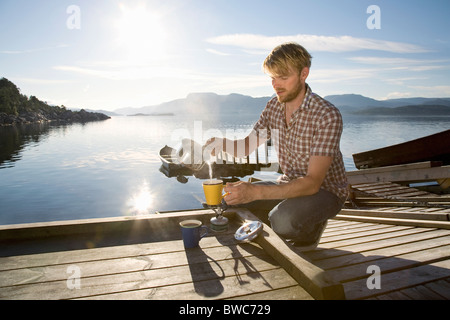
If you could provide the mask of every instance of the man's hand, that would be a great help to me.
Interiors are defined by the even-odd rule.
[[[210,155],[215,156],[216,156],[216,151],[218,153],[223,150],[223,138],[220,138],[215,137],[208,139],[204,146],[204,150],[209,153],[210,151]]]
[[[228,205],[235,205],[248,203],[257,200],[256,186],[251,184],[251,183],[239,181],[234,183],[227,183],[224,190],[227,194],[224,199]]]
[[[224,198],[228,205],[232,205],[243,204],[262,199],[284,199],[315,194],[319,191],[328,169],[331,164],[333,158],[324,156],[311,156],[307,175],[293,180],[288,183],[286,183],[270,186],[256,185],[245,182],[228,183],[224,189],[229,194]]]

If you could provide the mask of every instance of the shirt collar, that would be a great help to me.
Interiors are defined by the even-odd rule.
[[[300,105],[300,109],[306,108],[304,109],[309,109],[310,101],[311,101],[312,91],[307,83],[305,83],[306,89],[305,97],[301,106]]]
[[[305,84],[306,90],[305,97],[299,109],[309,109],[310,101],[311,101],[312,91],[310,87],[306,82]],[[285,103],[282,103],[278,102],[280,108],[284,110],[285,108]]]

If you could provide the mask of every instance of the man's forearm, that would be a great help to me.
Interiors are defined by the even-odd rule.
[[[284,199],[293,198],[301,196],[313,195],[319,191],[320,185],[313,178],[306,176],[307,177],[302,177],[289,182],[277,185],[253,185],[254,189],[254,193],[256,198],[255,200],[261,200]]]

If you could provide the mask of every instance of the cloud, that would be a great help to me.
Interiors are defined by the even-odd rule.
[[[247,74],[235,74],[231,75],[215,72],[206,73],[191,69],[184,68],[184,69],[173,66],[163,66],[145,65],[141,64],[135,65],[126,64],[119,61],[105,61],[101,63],[93,62],[89,62],[78,65],[61,65],[52,67],[54,70],[96,78],[118,81],[151,80],[158,82],[162,79],[171,79],[172,83],[179,82],[188,82],[190,86],[200,90],[203,88],[209,88],[206,90],[213,90],[223,92],[229,90],[231,93],[233,90],[245,88],[247,89],[265,87],[270,87],[270,82],[267,76],[261,73],[257,75]]]
[[[346,52],[364,50],[369,50],[384,51],[396,53],[411,53],[428,52],[429,50],[413,44],[364,38],[358,38],[350,36],[325,36],[301,34],[288,36],[268,36],[253,34],[228,34],[207,39],[206,41],[213,44],[233,46],[248,50],[265,50],[269,51],[278,45],[285,42],[297,42],[303,45],[311,52],[317,51],[330,52]]]
[[[52,85],[59,84],[70,83],[70,81],[68,80],[51,79],[33,78],[13,77],[10,79],[18,83],[27,83],[39,85]]]
[[[437,85],[435,86],[410,86],[410,88],[412,88],[418,92],[421,92],[421,96],[440,97],[450,97],[450,86],[444,85]]]
[[[119,78],[117,74],[113,72],[109,71],[101,70],[96,70],[94,69],[75,66],[66,66],[62,65],[64,66],[54,66],[53,69],[67,72],[80,74],[90,76],[108,79],[114,80],[118,80]]]
[[[226,53],[213,49],[206,49],[207,52],[217,55],[224,56],[228,56],[231,54]]]
[[[357,63],[374,65],[381,66],[388,66],[395,70],[407,69],[411,71],[423,71],[440,69],[444,68],[448,68],[448,60],[437,60],[415,59],[402,58],[384,57],[352,57],[347,59]]]
[[[375,68],[366,68],[352,69],[345,68],[341,69],[315,69],[314,72],[311,72],[308,79],[316,83],[339,83],[343,81],[350,81],[362,79],[372,79],[374,74],[378,71],[380,71]]]
[[[65,44],[61,44],[51,47],[47,47],[30,49],[18,50],[4,50],[0,51],[0,54],[6,54],[10,55],[21,54],[32,53],[44,51],[54,50],[60,48],[66,48],[70,46]]]
[[[409,92],[392,92],[387,95],[387,96],[382,98],[381,100],[395,99],[404,98],[412,97],[412,94]]]
[[[347,59],[358,63],[369,64],[394,64],[403,65],[407,64],[407,65],[423,63],[425,62],[432,63],[439,62],[443,62],[443,60],[424,60],[414,59],[402,58],[382,57],[370,57],[368,56],[364,57],[352,57]]]
[[[439,98],[437,97],[446,98],[450,98],[450,86],[440,85],[435,86],[406,86],[405,89],[410,91],[400,92],[397,91],[388,93],[386,97],[381,98],[382,100],[387,99],[405,98],[410,97],[417,96],[417,93],[420,92],[420,96],[422,97]]]

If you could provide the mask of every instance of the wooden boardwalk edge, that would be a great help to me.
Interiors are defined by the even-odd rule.
[[[291,249],[271,228],[264,224],[263,233],[254,240],[285,269],[311,296],[318,300],[345,300],[345,296],[344,289],[341,283],[335,281],[328,277],[325,271],[302,257]],[[236,212],[242,221],[249,220],[254,220],[257,218],[247,210],[244,210]]]
[[[205,223],[216,214],[211,210],[194,210],[188,211],[159,214],[140,216],[132,216],[75,220],[59,221],[10,225],[0,225],[0,241],[10,241],[28,239],[39,239],[47,237],[89,234],[108,233],[112,234],[119,233],[125,233],[131,231],[139,233],[145,232],[149,229],[157,230],[161,231],[160,226],[170,227],[173,230],[178,229],[178,222],[187,218],[198,219]]]

